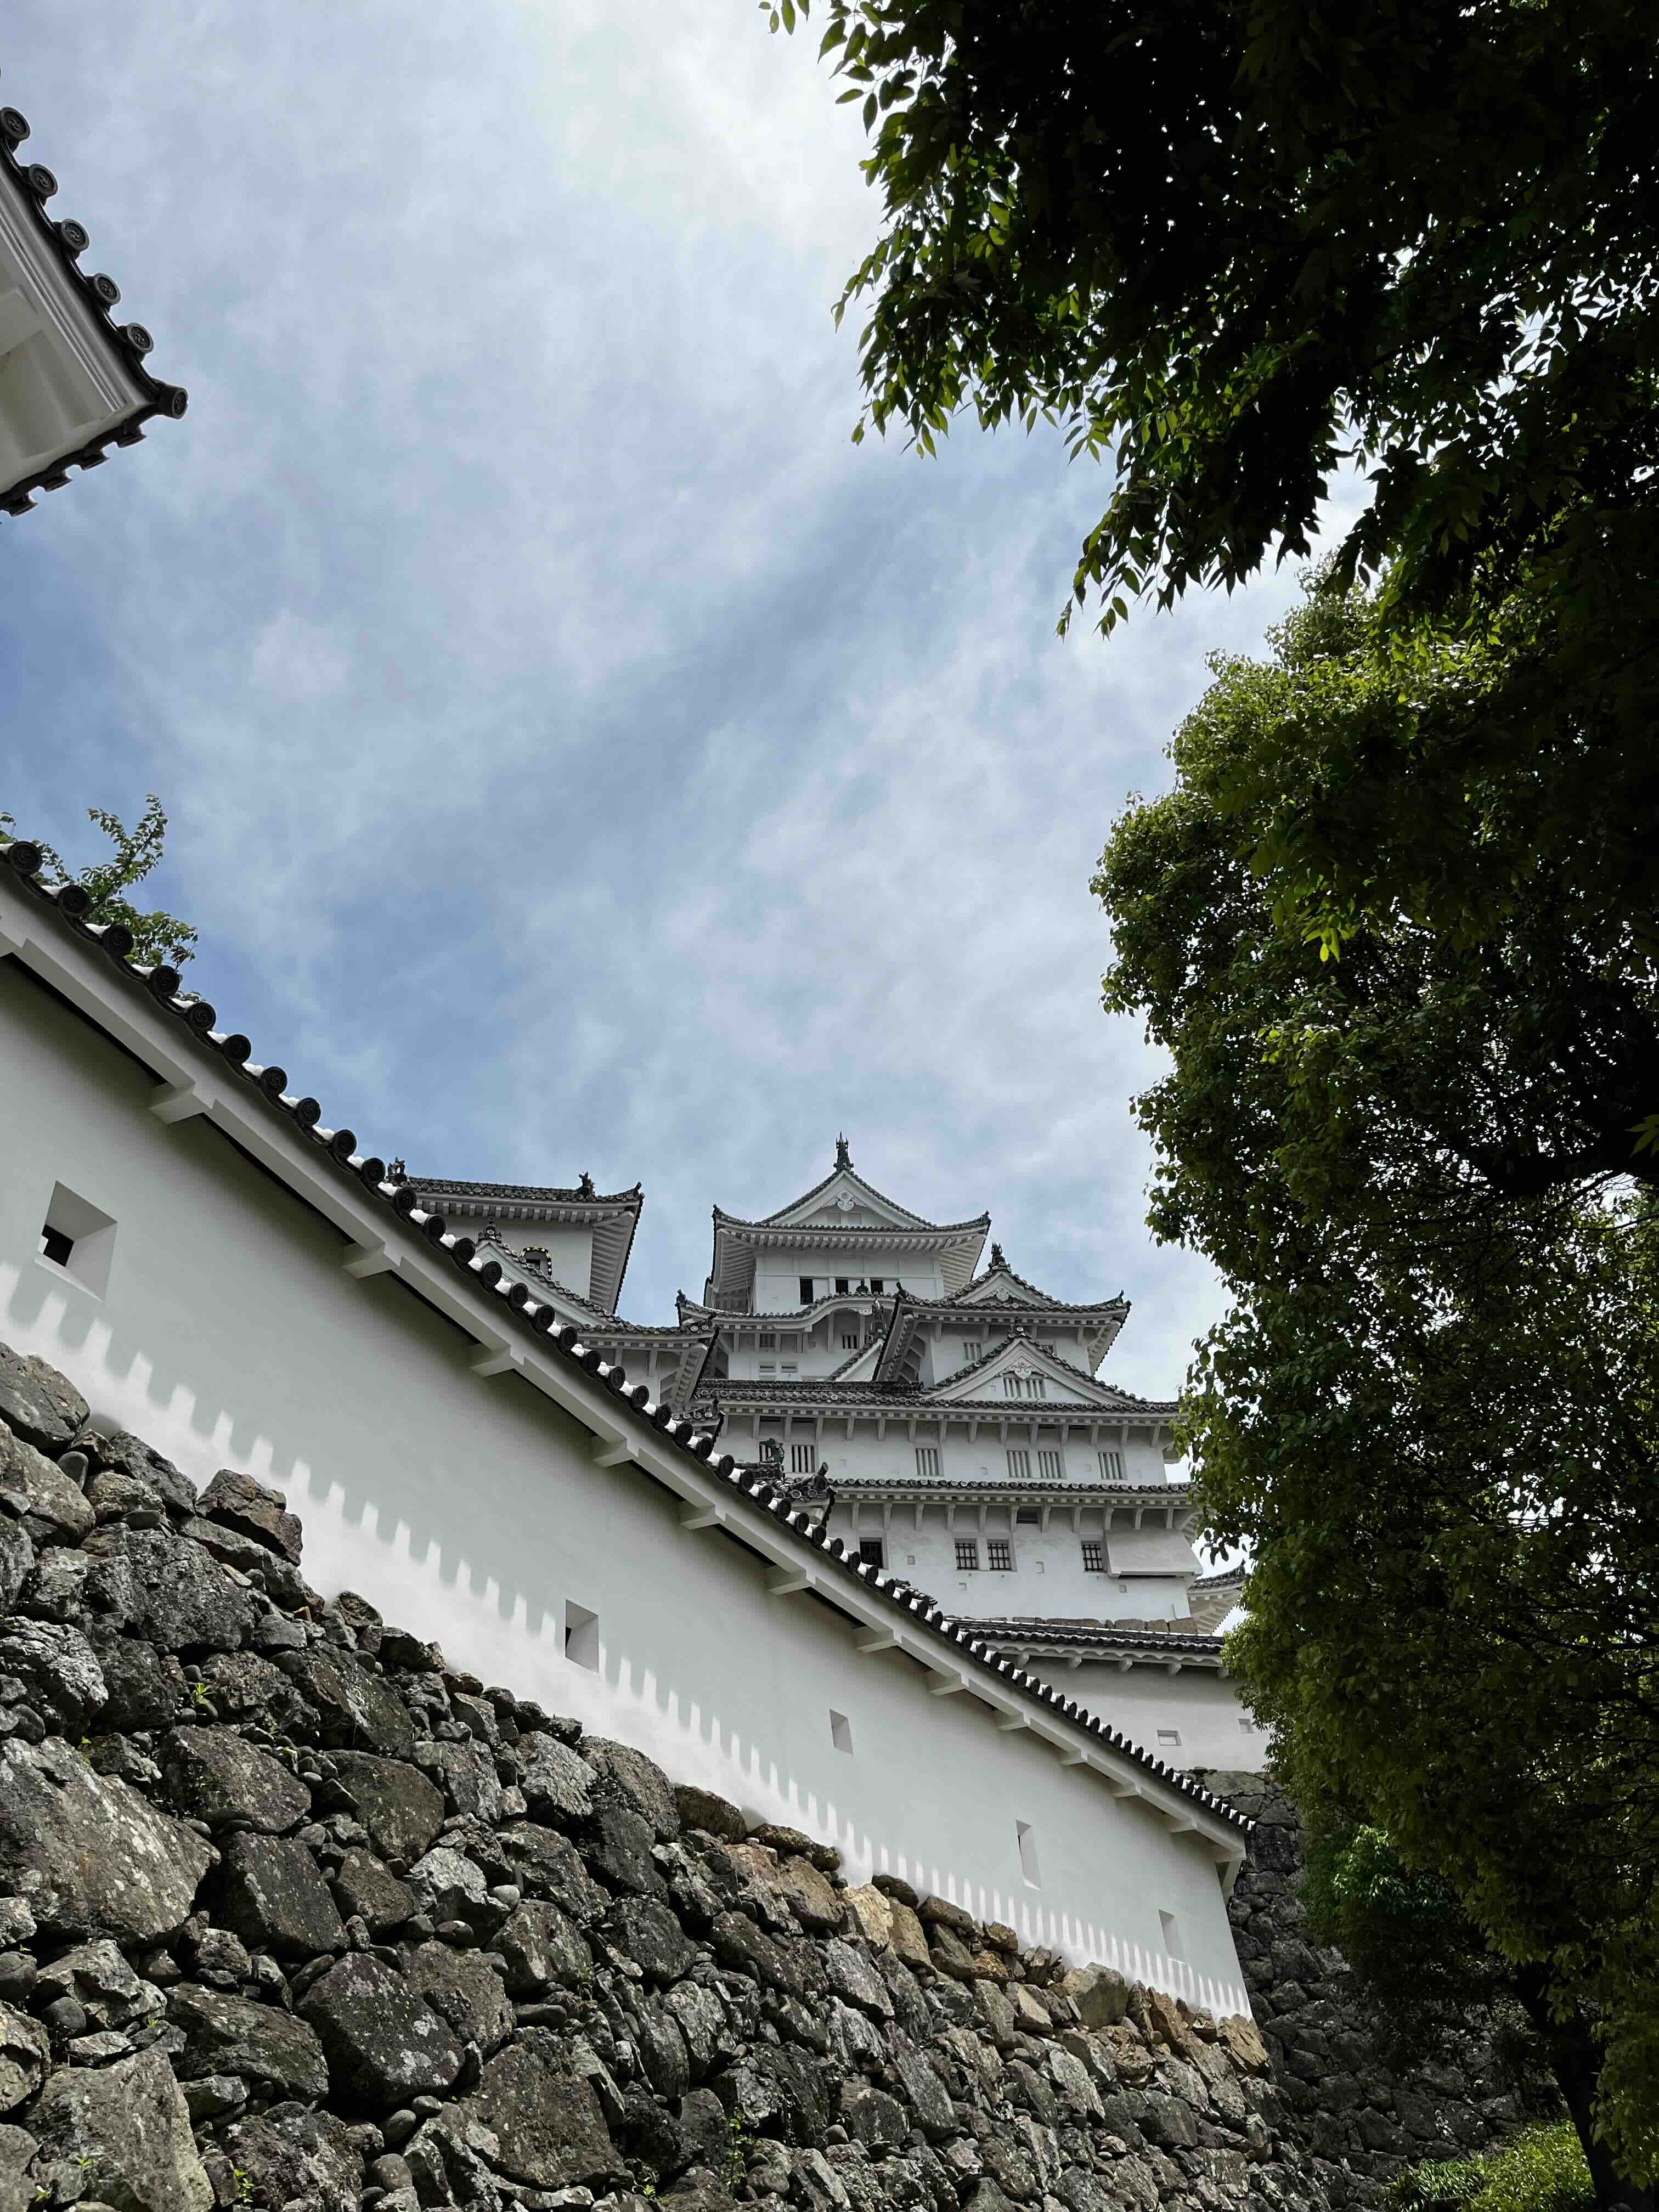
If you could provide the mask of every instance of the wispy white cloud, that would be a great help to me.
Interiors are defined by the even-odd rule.
[[[1124,793],[1163,784],[1167,734],[1201,688],[1210,646],[1254,647],[1287,581],[1135,622],[1110,644],[1051,636],[1077,538],[1104,494],[1098,474],[1066,468],[1054,440],[959,436],[935,464],[848,437],[857,410],[855,335],[828,311],[874,224],[856,129],[801,41],[770,40],[748,6],[702,3],[642,18],[611,5],[468,0],[248,9],[234,0],[143,0],[72,28],[49,0],[18,0],[9,18],[6,94],[33,118],[38,149],[158,341],[158,368],[191,387],[191,413],[0,535],[21,732],[6,796],[66,844],[88,800],[134,805],[154,787],[174,818],[165,893],[204,927],[203,987],[366,1137],[439,1171],[646,1182],[648,1202],[627,1304],[653,1318],[703,1275],[708,1204],[769,1208],[823,1172],[838,1128],[878,1184],[950,1218],[989,1206],[1015,1264],[1066,1294],[1127,1288],[1139,1309],[1116,1360],[1140,1388],[1171,1389],[1217,1295],[1200,1262],[1152,1249],[1141,1220],[1148,1158],[1127,1103],[1152,1067],[1139,1036],[1097,1010],[1107,940],[1086,880]]]

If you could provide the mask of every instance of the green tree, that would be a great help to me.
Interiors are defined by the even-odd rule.
[[[1437,1875],[1490,1950],[1532,1978],[1552,2027],[1552,2058],[1606,2204],[1659,2173],[1659,1280],[1653,1157],[1619,1139],[1641,1108],[1659,998],[1651,931],[1598,876],[1598,848],[1568,796],[1552,864],[1528,860],[1521,790],[1548,795],[1569,764],[1517,744],[1510,783],[1472,790],[1453,766],[1470,728],[1525,691],[1501,626],[1476,641],[1404,642],[1371,598],[1325,591],[1281,626],[1267,661],[1227,660],[1175,740],[1176,789],[1119,820],[1096,879],[1115,933],[1106,1006],[1141,1014],[1172,1067],[1136,1104],[1157,1148],[1153,1228],[1207,1252],[1226,1279],[1232,1310],[1198,1350],[1185,1418],[1212,1539],[1252,1552],[1249,1613],[1235,1654],[1293,1791],[1358,1809],[1415,1875]],[[1484,884],[1481,823],[1501,848]],[[1608,1073],[1629,1043],[1633,1074]]]
[[[1419,2066],[1472,2040],[1484,2045],[1501,2078],[1528,2118],[1554,2118],[1560,2107],[1547,1986],[1536,1967],[1515,1968],[1492,1951],[1441,1877],[1408,1869],[1384,1832],[1318,1799],[1304,1811],[1309,1830],[1305,1897],[1308,1933],[1316,1942],[1340,1948],[1374,2024],[1383,2057],[1397,2069]]]
[[[76,882],[91,897],[85,920],[101,926],[118,922],[133,936],[133,958],[143,964],[181,966],[191,958],[199,934],[196,928],[165,911],[139,909],[125,894],[150,874],[161,859],[167,821],[157,795],[150,793],[138,823],[130,831],[112,811],[88,807],[87,817],[106,835],[113,849],[106,859],[88,864],[74,875],[54,848],[36,838],[46,865],[58,880]],[[0,827],[15,831],[14,817],[0,812]]]
[[[964,407],[984,424],[1057,422],[1073,453],[1111,457],[1116,480],[1073,579],[1078,603],[1097,588],[1109,628],[1137,592],[1244,580],[1270,552],[1304,554],[1339,465],[1363,471],[1370,499],[1339,556],[1345,581],[1391,562],[1395,592],[1418,607],[1455,605],[1480,577],[1501,598],[1529,564],[1554,562],[1585,623],[1600,628],[1592,587],[1653,570],[1656,341],[1659,26],[1644,0],[1586,0],[1569,9],[1522,0],[1373,0],[1340,6],[1291,0],[827,0],[823,46],[872,138],[865,173],[883,199],[884,227],[842,301],[868,307],[860,356],[870,422],[901,425],[927,451]],[[807,0],[763,0],[775,28],[807,14]]]

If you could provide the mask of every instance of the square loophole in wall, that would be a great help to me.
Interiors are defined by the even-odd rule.
[[[564,1644],[565,1655],[572,1662],[591,1671],[598,1671],[600,1662],[599,1616],[596,1613],[568,1600],[565,1608]]]
[[[55,1184],[40,1234],[39,1256],[53,1271],[66,1277],[94,1297],[101,1298],[107,1290],[117,1226],[114,1218],[60,1182]]]
[[[1023,1877],[1029,1886],[1037,1887],[1041,1886],[1037,1851],[1034,1830],[1030,1825],[1023,1821],[1016,1821],[1017,1840]]]
[[[848,1716],[832,1709],[830,1715],[832,1744],[836,1751],[849,1755],[853,1753],[853,1738],[850,1721]]]
[[[1172,1912],[1160,1909],[1159,1913],[1160,1930],[1165,1955],[1173,1960],[1181,1959],[1183,1955],[1181,1936],[1176,1916]]]

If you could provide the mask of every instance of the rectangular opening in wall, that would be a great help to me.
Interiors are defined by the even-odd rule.
[[[956,1565],[958,1571],[977,1571],[979,1565],[977,1540],[969,1539],[957,1539],[954,1545]]]
[[[837,1752],[851,1755],[853,1751],[852,1730],[849,1719],[847,1716],[832,1709],[830,1714],[833,1747]]]
[[[884,1569],[886,1565],[884,1539],[865,1538],[859,1540],[858,1552],[860,1562]]]
[[[565,1609],[564,1645],[566,1656],[574,1663],[591,1671],[598,1671],[600,1662],[598,1613],[567,1600]]]
[[[1032,1826],[1023,1821],[1016,1821],[1018,1851],[1023,1876],[1028,1885],[1036,1887],[1041,1886],[1035,1834]]]
[[[1011,1543],[1006,1540],[992,1538],[988,1540],[988,1562],[990,1570],[999,1571],[1012,1571],[1013,1567]]]
[[[811,1441],[793,1443],[791,1446],[791,1470],[793,1474],[811,1475],[816,1470],[816,1447]]]
[[[1158,1917],[1164,1954],[1172,1960],[1182,1958],[1183,1954],[1179,1928],[1176,1914],[1160,1909]]]
[[[107,1289],[116,1231],[115,1219],[59,1182],[55,1184],[40,1234],[39,1255],[41,1261],[94,1297],[102,1297]]]
[[[1160,1727],[1157,1730],[1157,1741],[1160,1748],[1179,1747],[1182,1741],[1180,1731],[1173,1728]]]
[[[939,1451],[938,1446],[915,1446],[915,1450],[916,1473],[918,1479],[929,1480],[937,1480],[940,1471]]]
[[[1081,1543],[1082,1565],[1085,1572],[1104,1573],[1106,1570],[1103,1541],[1097,1540],[1083,1540]]]

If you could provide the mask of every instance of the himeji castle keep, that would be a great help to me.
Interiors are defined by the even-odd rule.
[[[860,1176],[843,1138],[829,1175],[793,1201],[756,1220],[714,1208],[710,1270],[699,1297],[681,1293],[673,1326],[630,1325],[617,1315],[626,1260],[643,1202],[639,1188],[614,1193],[412,1177],[423,1203],[463,1218],[501,1264],[752,1468],[768,1473],[859,1558],[923,1591],[1008,1654],[1132,1728],[1176,1766],[1233,1766],[1261,1753],[1264,1742],[1226,1683],[1216,1630],[1240,1595],[1238,1572],[1206,1573],[1190,1543],[1191,1498],[1170,1470],[1173,1405],[1130,1394],[1099,1372],[1130,1312],[1124,1297],[1062,1303],[1020,1277],[989,1237],[989,1215],[941,1224],[912,1213]]]

